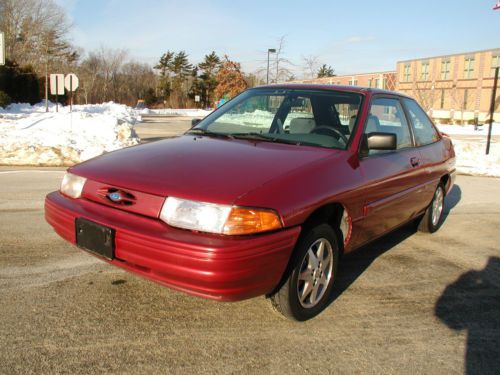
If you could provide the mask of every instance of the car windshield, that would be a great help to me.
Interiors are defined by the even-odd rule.
[[[255,140],[342,149],[346,149],[357,120],[362,98],[361,94],[342,91],[309,89],[267,89],[253,89],[246,91],[224,105],[207,117],[188,132],[211,136],[253,139]]]

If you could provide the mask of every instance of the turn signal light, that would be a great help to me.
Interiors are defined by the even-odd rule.
[[[257,233],[267,231],[276,230],[282,228],[282,224],[280,219],[276,212],[268,210],[238,207],[233,207],[228,217],[224,226],[223,233],[227,235],[240,235]]]

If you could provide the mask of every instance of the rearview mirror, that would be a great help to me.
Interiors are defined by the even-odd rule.
[[[361,149],[361,156],[367,156],[370,150],[389,150],[389,151],[397,149],[397,135],[393,133],[373,132],[372,133],[364,134],[363,137]]]
[[[196,119],[192,119],[191,124],[191,128],[195,127],[196,125],[202,121],[203,120],[198,118]]]

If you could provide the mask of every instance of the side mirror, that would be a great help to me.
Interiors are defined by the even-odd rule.
[[[397,135],[393,133],[373,132],[372,133],[364,134],[363,136],[361,148],[361,156],[367,156],[370,150],[380,150],[391,151],[397,149]]]
[[[196,125],[202,121],[203,120],[198,118],[196,119],[192,119],[191,124],[191,128],[195,127]]]

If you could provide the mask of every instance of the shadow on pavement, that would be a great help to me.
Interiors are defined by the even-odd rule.
[[[371,264],[374,260],[403,241],[417,232],[417,225],[414,223],[410,223],[400,228],[387,234],[374,242],[363,247],[343,257],[340,265],[337,278],[330,302],[331,303],[343,293]],[[455,185],[445,198],[445,209],[443,213],[443,223],[451,211],[460,201],[462,193],[459,185]]]
[[[342,258],[339,268],[337,277],[332,295],[331,302],[338,298],[371,264],[374,260],[412,235],[416,233],[416,226],[410,223],[397,230],[386,235],[372,243],[365,246],[351,253],[347,254]]]
[[[447,286],[435,306],[435,315],[451,329],[456,331],[467,330],[467,344],[465,356],[465,362],[466,374],[500,374],[500,257],[490,257],[485,268],[478,271],[472,270],[463,274],[453,283]]]
[[[451,211],[461,200],[462,196],[462,191],[460,187],[460,186],[455,184],[451,190],[446,196],[445,201],[445,205],[443,213],[443,222],[444,222]]]

